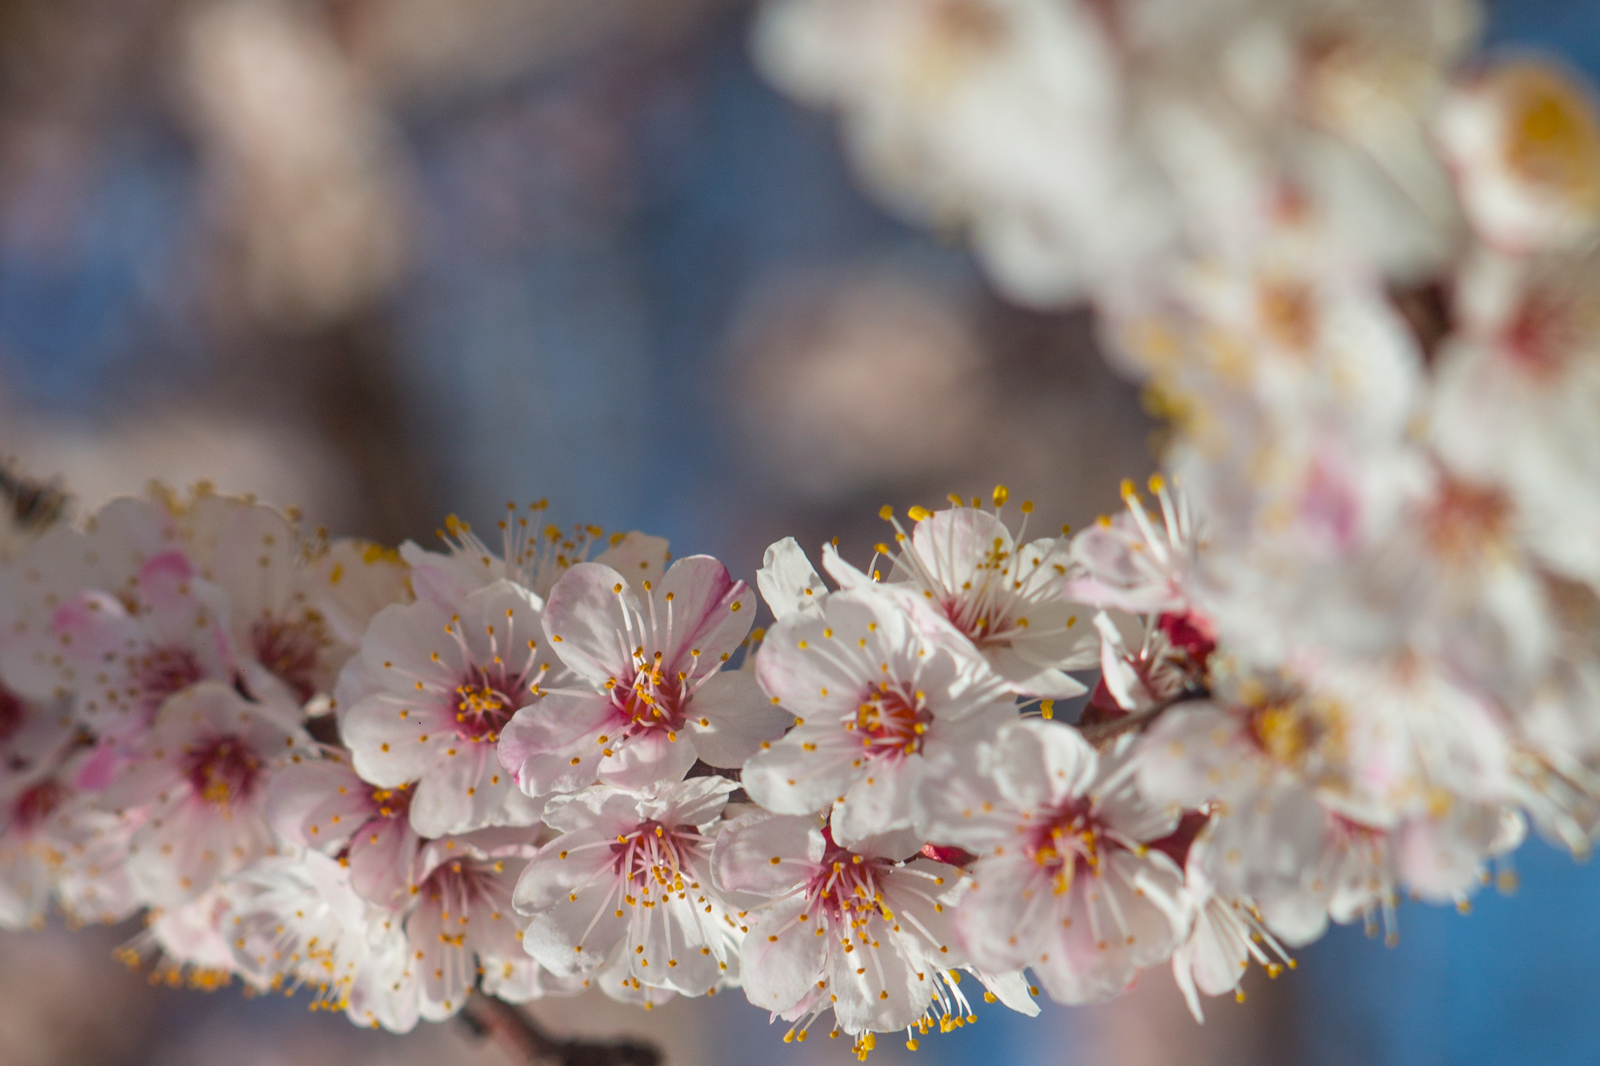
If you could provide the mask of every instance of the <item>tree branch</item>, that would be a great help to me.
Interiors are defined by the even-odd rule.
[[[477,1036],[501,1045],[516,1062],[537,1066],[660,1066],[662,1058],[659,1050],[651,1045],[627,1040],[611,1043],[557,1039],[516,1006],[475,991],[458,1017],[463,1024]]]
[[[1209,692],[1204,689],[1187,689],[1146,710],[1116,718],[1078,727],[1084,738],[1097,748],[1104,748],[1126,733],[1147,727],[1168,709],[1182,703],[1208,698]]]

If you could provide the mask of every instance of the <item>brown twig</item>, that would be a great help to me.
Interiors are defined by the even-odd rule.
[[[480,1038],[494,1041],[506,1050],[516,1062],[542,1066],[660,1066],[662,1059],[660,1051],[652,1045],[627,1040],[611,1043],[577,1040],[561,1040],[548,1033],[523,1011],[512,1005],[479,992],[474,992],[459,1016],[462,1023]]]
[[[1084,738],[1097,748],[1104,748],[1123,734],[1145,728],[1168,709],[1181,703],[1205,698],[1210,694],[1203,689],[1183,691],[1151,708],[1124,716],[1078,727]]]

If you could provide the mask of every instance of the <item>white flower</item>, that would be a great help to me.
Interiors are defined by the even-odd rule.
[[[1259,910],[1252,902],[1218,894],[1205,876],[1203,864],[1193,861],[1200,849],[1191,849],[1189,862],[1185,867],[1185,896],[1193,917],[1187,936],[1171,955],[1175,980],[1195,1020],[1204,1022],[1199,995],[1218,996],[1230,991],[1243,998],[1239,987],[1252,959],[1260,963],[1273,978],[1286,966],[1293,969],[1297,964],[1264,926]]]
[[[1438,142],[1452,167],[1464,210],[1481,239],[1501,252],[1516,254],[1582,246],[1600,226],[1600,129],[1588,91],[1548,61],[1510,60],[1491,65],[1455,88],[1441,108],[1436,123]]]
[[[794,1023],[785,1039],[803,1039],[814,1018],[831,1009],[836,1029],[855,1037],[858,1055],[873,1047],[875,1033],[906,1029],[911,1049],[917,1047],[914,1032],[942,1031],[977,1020],[960,988],[957,970],[968,965],[951,935],[949,907],[958,890],[959,870],[922,859],[903,864],[868,847],[855,852],[838,846],[820,818],[753,811],[732,822],[719,834],[712,858],[717,888],[747,908],[749,928],[740,951],[745,994],[751,1003]],[[1002,978],[977,976],[1012,1008],[1028,1014],[1038,1013],[1015,973]]]
[[[1182,872],[1166,854],[1145,846],[1173,832],[1177,817],[1141,799],[1133,785],[1133,774],[1125,753],[1101,759],[1074,729],[1037,720],[1021,720],[1006,726],[994,740],[955,752],[922,780],[916,799],[930,840],[957,845],[978,855],[969,889],[961,896],[955,919],[955,931],[972,962],[998,972],[1030,967],[1049,995],[1058,1002],[1081,1003],[1110,998],[1125,989],[1139,970],[1169,957],[1186,927],[1180,896]]]
[[[98,797],[99,806],[138,821],[128,845],[126,873],[143,900],[156,906],[174,906],[193,900],[221,880],[275,850],[278,844],[265,815],[268,781],[289,749],[311,743],[298,725],[298,709],[291,705],[252,704],[228,687],[205,681],[168,699],[110,787]]]
[[[7,677],[18,675],[34,681],[50,676],[49,698],[76,697],[74,704],[79,720],[104,737],[128,738],[147,728],[159,707],[168,697],[204,680],[231,683],[237,673],[229,636],[226,598],[221,589],[199,577],[189,558],[180,551],[166,551],[149,558],[117,595],[85,589],[65,600],[49,617],[43,648],[34,641],[19,642],[17,650],[28,650],[30,663],[7,662]],[[55,542],[47,538],[38,547],[41,551]]]
[[[1529,554],[1562,576],[1600,590],[1600,547],[1589,533],[1600,521],[1600,494],[1580,489],[1600,479],[1600,452],[1595,447],[1591,413],[1600,401],[1600,365],[1592,356],[1600,340],[1600,262],[1594,257],[1546,256],[1520,261],[1482,253],[1469,260],[1457,279],[1457,299],[1462,306],[1456,336],[1442,349],[1429,412],[1429,440],[1445,465],[1461,479],[1498,490],[1504,497],[1505,525]]]
[[[697,758],[716,767],[737,767],[762,741],[780,735],[788,717],[764,699],[750,673],[721,669],[748,634],[758,604],[751,590],[711,557],[693,556],[674,563],[657,585],[645,580],[637,593],[620,572],[596,562],[572,566],[551,591],[543,625],[560,660],[577,679],[568,689],[552,688],[539,702],[518,713],[505,729],[499,755],[524,792],[534,796],[574,791],[599,781],[630,789],[682,778]]]
[[[523,935],[511,903],[514,887],[534,849],[530,831],[501,828],[429,841],[420,856],[415,908],[405,918],[404,931],[422,984],[420,1010],[422,1017],[436,1021],[458,1012],[474,987],[509,1002],[522,1003],[551,991],[575,991],[558,984],[552,988],[522,946]]]
[[[898,551],[883,543],[877,549],[888,561],[886,580],[881,584],[843,561],[831,546],[825,550],[825,566],[844,589],[871,587],[910,598],[915,619],[926,606],[969,642],[972,650],[1019,694],[1052,699],[1081,695],[1085,688],[1064,671],[1093,667],[1096,651],[1094,636],[1087,628],[1075,629],[1080,606],[1068,596],[1069,551],[1066,539],[1044,538],[1019,545],[999,515],[1009,490],[996,487],[994,514],[961,504],[931,513],[919,507],[910,511],[915,524],[909,537],[886,507],[883,515],[895,523]],[[1024,528],[1033,503],[1023,502]]]
[[[116,954],[133,970],[147,964],[151,982],[210,991],[229,985],[238,974],[229,935],[235,900],[235,886],[225,880],[180,903],[151,909],[146,927]],[[242,974],[255,991],[264,991],[269,985],[252,981],[249,974]]]
[[[1170,492],[1160,475],[1152,477],[1150,488],[1159,500],[1161,512],[1154,521],[1130,482],[1124,481],[1122,493],[1128,511],[1099,521],[1071,538],[1070,555],[1076,572],[1067,585],[1067,592],[1080,602],[1116,608],[1135,614],[1187,614],[1191,608],[1189,586],[1197,548],[1197,530],[1184,494]]]
[[[523,944],[539,963],[556,975],[574,977],[597,975],[601,988],[611,995],[648,986],[694,996],[712,993],[738,976],[737,953],[742,928],[711,889],[710,860],[713,834],[734,783],[718,777],[699,777],[634,793],[598,786],[550,801],[545,818],[560,834],[540,849],[519,880],[514,898],[518,911],[531,917]]]
[[[346,541],[331,545],[300,535],[296,519],[252,499],[200,491],[188,501],[168,498],[164,504],[175,515],[186,553],[203,579],[219,587],[226,596],[230,639],[246,688],[258,698],[290,699],[303,705],[324,697],[359,642],[359,634],[379,608],[410,599],[405,568],[394,554],[370,544]]]
[[[328,752],[321,758],[296,756],[273,777],[267,812],[276,830],[290,843],[338,858],[348,870],[349,887],[365,900],[393,909],[409,903],[422,841],[410,823],[410,810],[415,786],[408,784],[391,787],[373,785],[361,779],[339,753]]]
[[[842,845],[853,847],[869,839],[893,833],[909,855],[921,844],[912,837],[912,795],[929,759],[976,742],[1016,715],[1014,695],[979,659],[962,658],[917,626],[899,601],[870,588],[828,595],[817,612],[795,612],[776,622],[757,652],[756,677],[773,700],[800,717],[794,729],[746,761],[741,779],[751,797],[767,809],[784,814],[808,814],[834,807],[833,832]]]
[[[965,225],[976,249],[1007,294],[1030,303],[1063,303],[1157,261],[1174,240],[1176,221],[1168,195],[1127,124],[1125,92],[1113,47],[1094,12],[1086,5],[1045,0],[783,0],[767,5],[755,31],[757,61],[780,86],[807,102],[841,108],[849,147],[869,182],[903,211],[928,222]]]
[[[222,930],[230,939],[234,967],[255,987],[313,988],[315,1005],[344,1011],[353,1023],[404,1033],[413,1029],[419,1017],[421,983],[398,918],[370,904],[353,891],[348,872],[336,861],[315,852],[266,859],[248,869],[230,884],[231,906]]]
[[[342,673],[336,699],[341,737],[351,750],[353,765],[363,779],[388,789],[416,783],[410,807],[410,822],[420,836],[435,837],[496,824],[529,824],[537,820],[537,806],[526,801],[496,757],[501,734],[517,709],[538,699],[539,685],[559,662],[544,644],[540,600],[526,589],[502,578],[445,604],[430,596],[384,609],[372,621],[359,652]]]

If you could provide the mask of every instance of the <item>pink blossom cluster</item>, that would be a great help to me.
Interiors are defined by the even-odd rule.
[[[1172,432],[1147,497],[1125,482],[1125,509],[1078,532],[1029,538],[1030,502],[1012,519],[1008,490],[906,512],[865,563],[784,539],[768,548],[752,589],[707,555],[672,560],[659,538],[543,525],[542,506],[508,512],[495,548],[450,518],[439,551],[328,540],[264,504],[203,491],[116,500],[80,523],[52,525],[0,564],[0,925],[148,917],[129,954],[177,980],[314,991],[314,1003],[399,1032],[458,1012],[473,993],[516,1002],[590,989],[638,1005],[737,988],[801,1040],[819,1023],[866,1055],[881,1032],[918,1038],[975,1021],[977,997],[1021,1012],[1115,997],[1147,969],[1167,963],[1198,1018],[1204,997],[1236,992],[1253,959],[1274,976],[1333,921],[1393,932],[1402,896],[1467,905],[1532,828],[1582,856],[1600,829],[1600,580],[1600,123],[1584,90],[1555,68],[1520,59],[1462,65],[1476,10],[1461,0],[769,0],[757,32],[757,54],[787,89],[838,109],[867,179],[905,212],[962,226],[999,286],[1019,301],[1094,304],[1114,359],[1141,381]]]

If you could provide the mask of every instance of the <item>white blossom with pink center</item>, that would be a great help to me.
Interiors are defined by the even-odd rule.
[[[27,667],[16,671],[36,685],[49,677],[52,697],[73,696],[79,720],[104,738],[133,738],[147,726],[165,699],[205,679],[230,684],[235,676],[235,660],[228,634],[228,606],[223,590],[200,577],[188,557],[180,551],[164,551],[147,559],[119,595],[88,588],[64,600],[47,622],[48,640],[43,648],[34,647]]]
[[[644,580],[637,591],[618,571],[597,562],[572,566],[551,591],[543,623],[557,655],[576,679],[568,688],[545,687],[545,698],[518,713],[505,730],[499,755],[524,792],[532,796],[575,791],[598,781],[630,789],[682,778],[698,758],[713,767],[736,768],[765,741],[781,735],[789,716],[770,704],[748,672],[722,669],[749,632],[758,605],[754,593],[711,556],[693,556],[675,562],[657,584]]]
[[[738,978],[737,954],[743,926],[712,890],[709,864],[714,833],[735,782],[711,775],[658,786],[636,793],[598,786],[550,801],[545,819],[560,834],[540,849],[516,885],[517,910],[530,918],[523,945],[548,971],[567,978],[591,978],[613,998],[635,998],[646,989],[661,989],[693,996],[709,994]]]
[[[191,499],[168,501],[184,538],[185,549],[202,577],[221,588],[227,596],[230,637],[246,687],[257,698],[286,699],[305,705],[317,700],[321,711],[341,667],[356,649],[361,631],[381,607],[410,599],[404,566],[393,553],[362,542],[325,543],[302,535],[295,521],[278,509],[247,498],[198,491]]]
[[[1429,442],[1456,476],[1503,493],[1503,524],[1540,564],[1567,579],[1600,591],[1600,547],[1590,533],[1600,522],[1600,500],[1577,488],[1600,480],[1600,457],[1591,444],[1592,413],[1600,402],[1600,365],[1592,356],[1600,340],[1600,271],[1593,257],[1547,256],[1521,261],[1481,252],[1464,266],[1456,282],[1463,309],[1461,327],[1441,351],[1428,415]]]
[[[287,842],[337,858],[347,868],[349,888],[365,900],[392,909],[405,907],[410,901],[418,854],[423,842],[410,823],[410,808],[415,789],[411,783],[390,787],[373,785],[360,778],[340,751],[325,751],[320,758],[310,753],[295,756],[274,776],[268,806],[269,819]]]
[[[240,875],[231,885],[232,906],[223,928],[230,941],[235,967],[253,987],[312,988],[315,1006],[343,1011],[356,1024],[404,1033],[415,1027],[420,1015],[421,981],[398,917],[373,905],[352,889],[349,870],[336,860],[315,852],[264,859]]]
[[[949,913],[961,879],[960,870],[921,858],[904,864],[871,848],[852,850],[839,846],[821,818],[754,811],[731,822],[719,833],[711,861],[717,889],[746,910],[749,929],[740,948],[743,985],[750,1002],[794,1024],[785,1039],[803,1039],[816,1017],[832,1009],[836,1031],[855,1037],[858,1054],[873,1047],[873,1033],[905,1030],[913,1050],[917,1035],[936,1029],[942,1032],[978,1020],[957,983],[968,961],[954,941]],[[979,973],[980,980],[1014,1010],[1037,1014],[1018,973],[998,979]]]
[[[422,837],[436,837],[497,824],[530,824],[537,821],[538,808],[513,787],[512,777],[495,755],[502,733],[518,709],[539,699],[539,685],[553,673],[564,675],[540,628],[541,601],[526,589],[501,579],[465,595],[450,608],[429,597],[384,609],[373,619],[358,656],[345,667],[335,696],[341,736],[350,749],[355,770],[367,781],[390,790],[416,782],[410,806],[410,823]]]
[[[291,750],[311,743],[299,726],[299,712],[296,706],[250,703],[231,688],[214,682],[201,682],[166,700],[113,782],[96,800],[101,808],[137,822],[127,847],[126,873],[143,901],[155,906],[175,906],[192,900],[226,877],[277,850],[278,843],[265,814],[269,779]]]
[[[930,841],[958,846],[979,856],[955,914],[955,932],[972,962],[998,972],[1029,967],[1052,999],[1065,1004],[1107,1000],[1125,989],[1141,969],[1167,959],[1187,928],[1180,867],[1165,854],[1146,846],[1174,832],[1178,817],[1140,797],[1125,749],[1100,757],[1074,729],[1030,718],[1009,724],[995,739],[951,753],[923,781],[915,798]]]
[[[883,513],[895,524],[897,547],[880,543],[877,550],[888,562],[883,572],[869,576],[845,562],[831,546],[824,550],[824,568],[846,589],[870,587],[901,596],[939,616],[970,645],[971,653],[981,658],[1020,695],[1054,699],[1080,695],[1085,687],[1065,672],[1094,667],[1098,644],[1089,626],[1078,626],[1081,604],[1068,596],[1070,556],[1066,538],[1045,538],[1020,544],[1033,503],[1022,503],[1023,528],[1015,537],[1000,516],[1009,490],[996,488],[994,514],[961,503],[936,513],[913,507],[914,527],[908,536],[887,507]]]
[[[460,1010],[474,987],[512,1003],[526,1002],[549,992],[577,991],[575,987],[550,980],[523,948],[523,934],[511,900],[517,881],[535,849],[526,829],[493,828],[427,842],[420,856],[414,907],[405,918],[404,930],[421,985],[420,1015],[436,1021]]]
[[[784,814],[809,814],[833,808],[832,831],[842,845],[851,847],[883,836],[909,856],[921,845],[914,833],[911,798],[929,760],[982,739],[1016,715],[1015,698],[1008,685],[978,658],[962,656],[915,624],[899,599],[866,589],[829,594],[816,612],[794,612],[776,622],[757,651],[756,676],[773,701],[798,716],[795,728],[746,761],[741,779],[752,798],[767,809]]]

